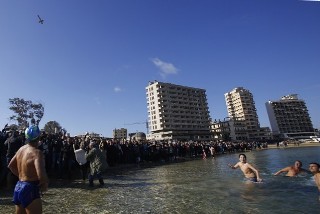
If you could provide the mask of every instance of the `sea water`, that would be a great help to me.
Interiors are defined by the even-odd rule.
[[[274,176],[273,173],[287,166],[294,164],[295,160],[302,161],[303,167],[307,169],[310,162],[319,162],[320,147],[298,147],[282,149],[272,149],[250,152],[246,152],[247,161],[259,170],[263,183],[247,183],[240,169],[233,170],[227,166],[238,162],[238,154],[226,154],[211,158],[164,165],[153,167],[122,171],[115,174],[106,174],[105,179],[106,185],[102,188],[88,188],[86,184],[78,180],[70,182],[64,181],[56,181],[51,185],[49,190],[43,197],[43,207],[44,213],[149,213],[174,213],[178,214],[195,213],[320,213],[320,203],[317,188],[313,180],[312,175],[306,174],[290,178],[283,175]],[[0,213],[14,213],[14,207],[11,201],[11,195],[0,195]],[[98,187],[98,181],[94,182]]]

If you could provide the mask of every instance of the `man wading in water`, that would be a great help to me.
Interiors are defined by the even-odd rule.
[[[308,173],[308,171],[302,168],[302,162],[298,160],[296,160],[294,165],[293,166],[289,166],[282,169],[275,173],[274,175],[278,175],[285,172],[287,173],[286,176],[291,177],[296,176],[300,173]]]
[[[244,174],[247,180],[253,182],[261,182],[262,180],[259,175],[258,169],[257,171],[253,166],[246,162],[246,155],[244,154],[239,154],[239,160],[240,160],[237,164],[233,166],[230,164],[229,163],[229,167],[233,169],[237,169],[239,166],[240,168]]]
[[[42,202],[40,196],[40,191],[42,192],[47,191],[48,185],[48,178],[45,169],[45,163],[43,153],[37,149],[38,145],[38,138],[40,135],[40,131],[38,126],[32,126],[27,128],[25,132],[26,142],[27,144],[21,147],[14,156],[11,160],[8,166],[12,173],[18,177],[19,179],[15,187],[13,199],[16,209],[16,213],[30,213],[35,214],[42,213]]]

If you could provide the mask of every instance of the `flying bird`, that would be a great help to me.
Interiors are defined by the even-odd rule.
[[[39,19],[39,23],[42,24],[43,24],[44,20],[42,19],[41,18],[39,15],[37,15]]]

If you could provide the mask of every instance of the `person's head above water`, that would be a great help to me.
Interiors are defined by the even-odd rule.
[[[245,154],[239,154],[239,160],[242,162],[246,162],[246,158],[247,159]]]
[[[300,160],[296,160],[295,163],[295,167],[297,168],[301,168],[302,166],[302,162]]]
[[[309,164],[309,170],[313,173],[318,173],[319,171],[320,165],[318,163],[314,162],[310,163]]]

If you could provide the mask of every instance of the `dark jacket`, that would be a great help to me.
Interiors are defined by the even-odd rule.
[[[16,153],[19,149],[19,148],[23,146],[23,141],[21,137],[17,134],[14,134],[8,138],[5,142],[5,146],[7,147],[7,152],[6,157],[11,159]]]

